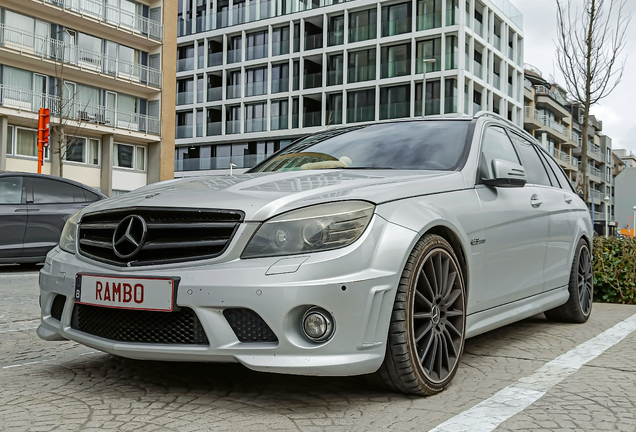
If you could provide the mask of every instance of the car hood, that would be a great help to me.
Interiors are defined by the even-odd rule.
[[[375,204],[410,197],[462,189],[466,186],[461,172],[431,171],[411,171],[373,170],[357,171],[341,170],[326,170],[258,173],[234,175],[191,177],[166,181],[149,185],[119,197],[97,202],[86,209],[86,213],[130,207],[168,207],[240,210],[244,212],[246,221],[262,221],[286,211],[318,203],[343,200],[365,200]]]

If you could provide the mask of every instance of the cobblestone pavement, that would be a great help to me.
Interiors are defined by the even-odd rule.
[[[520,379],[528,376],[543,365],[636,313],[636,307],[595,304],[591,320],[585,325],[552,324],[541,315],[468,340],[461,367],[452,385],[438,397],[420,398],[388,393],[375,387],[362,377],[340,378],[316,378],[257,373],[238,365],[170,363],[128,360],[99,352],[72,342],[44,342],[35,335],[39,315],[36,267],[0,267],[0,431],[91,431],[114,430],[156,431],[426,431],[467,410]],[[498,431],[598,431],[605,430],[636,431],[636,332],[627,337],[551,389],[534,403],[501,424]]]

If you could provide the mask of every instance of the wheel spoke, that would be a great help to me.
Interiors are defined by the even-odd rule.
[[[434,332],[430,332],[428,333],[429,337],[425,345],[426,345],[424,349],[422,350],[422,354],[420,359],[420,363],[425,367],[424,362],[430,349],[431,349],[434,339]],[[429,371],[430,373],[430,368]]]
[[[429,367],[425,366],[429,373],[431,373],[432,372],[435,361],[437,350],[438,340],[435,334],[433,332],[432,336],[433,344],[431,348],[431,353],[430,358]]]
[[[445,300],[447,307],[449,307],[453,305],[457,299],[461,294],[461,289],[456,289],[458,290],[451,291],[448,296]]]
[[[446,312],[446,316],[448,317],[452,317],[464,315],[462,310],[449,310]]]
[[[425,271],[426,267],[426,263],[422,270],[423,275],[424,275],[427,288],[431,291],[431,299],[434,299],[436,295],[438,290],[436,276],[434,266],[432,262],[427,261],[427,263],[430,268],[431,277]]]
[[[442,283],[443,278],[442,271],[442,257],[440,253],[438,253],[433,258],[435,262],[434,264],[436,276],[436,282],[437,290],[436,294],[440,295],[444,293],[443,292],[444,287]]]
[[[450,260],[449,259],[445,259],[442,264],[442,277],[440,295],[441,293],[442,297],[446,297],[449,289],[448,287],[449,271]],[[442,260],[441,255],[440,253],[440,261]]]
[[[431,312],[418,312],[413,314],[413,318],[416,319],[432,319],[433,317],[433,313]]]
[[[415,301],[418,303],[422,304],[428,308],[429,309],[431,309],[432,305],[431,301],[428,300],[422,293],[417,290],[415,292]]]
[[[453,291],[453,287],[455,283],[455,280],[457,276],[457,272],[453,271],[449,275],[448,279],[446,283],[446,287],[445,291],[444,300],[447,304],[452,304],[452,303],[448,301],[448,297],[450,296]]]
[[[447,320],[446,325],[447,329],[451,330],[459,337],[463,336],[462,335],[462,334],[455,326],[452,322],[448,321]]]
[[[442,377],[442,372],[441,374],[442,369],[443,347],[443,345],[442,340],[440,335],[436,335],[436,337],[437,341],[438,339],[436,356],[435,363],[438,367],[436,371],[439,379]]]
[[[443,334],[440,334],[439,338],[440,337],[442,344],[441,343],[442,349],[443,361],[445,362],[446,366],[446,370],[451,370],[451,363],[449,353],[449,345],[448,341],[444,336]],[[441,375],[441,371],[440,369],[440,373]]]
[[[415,336],[415,340],[416,344],[427,334],[432,331],[433,324],[429,321],[428,323],[423,325],[416,331]]]
[[[449,346],[452,350],[453,351],[453,355],[456,359],[458,356],[457,351],[455,347],[453,339],[448,330],[449,329],[444,328],[443,333],[447,340]]]

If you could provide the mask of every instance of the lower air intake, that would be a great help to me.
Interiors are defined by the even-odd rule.
[[[63,313],[64,307],[66,301],[66,297],[62,295],[57,294],[54,299],[52,303],[51,310],[51,317],[59,321],[61,320],[61,317]]]
[[[143,311],[107,308],[80,304],[76,304],[73,310],[71,325],[73,329],[92,335],[115,341],[124,342],[162,344],[209,345],[209,341],[197,316],[193,310],[188,308],[182,308],[178,311],[168,312]]]
[[[222,311],[225,317],[240,342],[278,342],[278,339],[271,329],[257,313],[249,309],[243,308],[232,308]]]

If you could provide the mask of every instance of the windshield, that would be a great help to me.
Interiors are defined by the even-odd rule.
[[[466,145],[466,139],[470,121],[410,121],[397,123],[388,123],[336,129],[311,135],[296,142],[255,167],[249,172],[288,171],[322,169],[388,169],[411,170],[453,170],[458,166]]]

